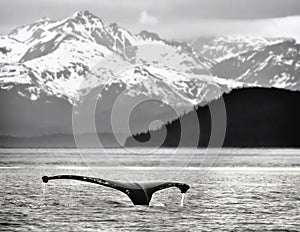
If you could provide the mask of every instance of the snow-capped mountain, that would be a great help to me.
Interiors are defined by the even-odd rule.
[[[209,37],[199,38],[191,42],[191,46],[196,50],[198,54],[217,63],[230,58],[237,55],[251,51],[255,50],[256,51],[260,50],[267,46],[282,42],[287,39],[283,38],[264,38],[260,37],[238,36],[221,36],[219,37]]]
[[[68,18],[58,21],[54,21],[44,18],[30,25],[20,27],[14,30],[7,36],[1,37],[0,68],[0,82],[1,88],[9,89],[21,84],[24,88],[20,88],[20,94],[27,96],[34,100],[38,98],[41,92],[67,99],[73,104],[80,100],[83,93],[88,93],[90,89],[95,88],[95,84],[99,85],[120,84],[134,87],[131,92],[138,94],[163,94],[162,98],[166,103],[173,102],[178,102],[178,98],[183,97],[182,102],[186,101],[195,104],[200,103],[199,92],[209,92],[212,85],[220,89],[233,82],[215,78],[206,78],[211,74],[209,70],[213,62],[201,57],[186,43],[173,41],[170,42],[161,38],[156,34],[144,31],[136,36],[116,24],[104,25],[100,19],[87,11],[79,12]],[[119,63],[121,67],[139,64],[139,69],[146,72],[135,71],[133,76],[132,71],[110,75],[106,75],[92,71],[93,67],[106,57],[113,57],[115,63]],[[175,73],[164,70],[177,70],[176,78],[170,77]],[[91,85],[82,89],[82,83],[90,83]],[[87,75],[94,81],[86,80]],[[155,74],[150,72],[150,69],[155,70]],[[143,87],[139,92],[139,85]],[[171,97],[176,95],[176,100]],[[169,97],[165,95],[168,91]]]
[[[64,19],[56,21],[44,18],[32,24],[16,28],[9,35],[0,37],[0,91],[2,108],[4,112],[0,118],[0,134],[18,136],[39,136],[42,130],[43,134],[72,134],[72,108],[81,102],[95,90],[104,90],[97,96],[101,98],[101,107],[97,107],[95,118],[98,132],[111,133],[111,112],[114,101],[122,91],[126,95],[121,99],[125,110],[133,100],[143,96],[160,100],[164,104],[142,106],[138,114],[134,115],[134,133],[148,129],[149,122],[155,120],[168,121],[175,118],[167,104],[183,113],[194,105],[204,105],[233,89],[248,86],[274,87],[299,90],[299,47],[293,40],[280,38],[276,39],[241,37],[222,37],[199,40],[194,43],[167,40],[152,32],[144,31],[134,34],[114,23],[106,25],[97,17],[89,12],[83,11]],[[118,125],[121,133],[125,125]]]
[[[122,99],[124,109],[128,108],[131,102],[140,96],[144,96],[161,100],[163,104],[150,104],[141,107],[138,113],[132,115],[134,123],[132,132],[138,132],[147,129],[150,121],[159,120],[165,122],[176,117],[166,105],[171,105],[182,112],[193,105],[206,103],[221,96],[223,92],[230,90],[242,84],[234,81],[211,76],[210,69],[214,63],[209,60],[200,56],[186,42],[170,41],[160,38],[157,34],[145,31],[135,35],[114,23],[106,26],[98,17],[84,10],[65,19],[57,21],[44,18],[32,24],[17,28],[8,35],[0,37],[0,85],[1,105],[5,112],[0,118],[0,135],[19,136],[38,136],[58,134],[72,134],[72,106],[77,105],[97,89],[102,89],[100,105],[96,110],[96,123],[98,132],[112,134],[111,121],[111,111],[118,94],[124,91],[125,95]],[[123,133],[125,125],[118,125],[119,132]],[[91,133],[86,128],[82,128],[82,133]]]
[[[43,18],[34,23],[17,28],[8,35],[0,37],[0,88],[8,90],[17,86],[19,94],[26,96],[33,100],[38,99],[41,94],[63,98],[74,104],[81,100],[83,96],[95,87],[115,85],[124,86],[132,96],[142,94],[149,96],[156,95],[168,104],[182,102],[197,104],[202,103],[204,98],[211,100],[219,97],[222,92],[245,85],[259,85],[267,87],[298,89],[297,62],[298,53],[296,42],[282,38],[266,38],[244,37],[240,36],[203,38],[190,43],[175,41],[169,41],[154,33],[143,31],[135,35],[114,23],[106,25],[99,18],[87,11],[83,11],[61,20],[55,21],[47,18]],[[127,67],[121,72],[113,73],[111,68],[117,64],[120,68]],[[265,72],[266,68],[273,71]],[[215,95],[216,89],[219,94]]]
[[[296,44],[295,40],[291,39],[272,45],[266,46],[260,49],[243,53],[221,62],[213,66],[211,70],[214,75],[225,78],[232,79],[248,84],[265,87],[273,87],[294,90],[300,90],[300,45]]]

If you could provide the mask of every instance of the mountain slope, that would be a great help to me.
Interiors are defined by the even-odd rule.
[[[283,88],[293,90],[299,90],[300,86],[300,55],[299,50],[300,46],[293,40],[286,40],[286,41],[265,47],[259,50],[255,50],[240,54],[229,59],[223,61],[213,66],[211,70],[213,74],[219,77],[227,79],[233,79],[241,82],[258,86]]]
[[[56,22],[46,18],[40,20],[35,23],[15,29],[9,35],[0,38],[0,42],[4,45],[1,49],[0,64],[0,87],[13,88],[13,82],[19,83],[18,79],[20,75],[20,66],[22,66],[22,75],[29,76],[31,80],[22,81],[31,87],[20,93],[36,100],[41,92],[53,96],[58,96],[66,99],[75,105],[87,92],[99,86],[90,86],[82,91],[81,82],[88,83],[87,76],[93,76],[99,80],[91,83],[101,85],[108,85],[104,80],[110,79],[111,75],[103,78],[103,73],[95,73],[94,67],[104,59],[113,58],[121,67],[133,65],[153,65],[157,68],[161,66],[178,70],[183,76],[192,75],[194,79],[203,79],[202,75],[210,75],[211,62],[198,56],[189,45],[183,42],[168,41],[161,38],[156,34],[144,31],[136,36],[116,24],[104,25],[99,18],[87,11],[77,12],[72,16]],[[195,81],[191,81],[190,85],[196,88]],[[105,67],[107,73],[111,72],[110,67]],[[180,92],[180,89],[173,89],[173,92]],[[169,98],[170,102],[175,100]],[[194,97],[191,101],[195,101]]]
[[[299,137],[300,133],[300,125],[299,121],[300,115],[300,110],[297,104],[300,100],[300,93],[286,90],[257,88],[233,90],[230,94],[225,94],[224,98],[227,114],[227,127],[224,145],[226,147],[300,147]],[[167,134],[163,144],[164,147],[177,147],[181,139],[181,146],[195,146],[195,144],[190,144],[190,137],[200,132],[193,130],[195,126],[192,119],[192,114],[189,113],[169,123],[158,130],[151,131],[151,136],[153,143],[149,146],[155,146],[163,141],[156,141],[155,138],[161,138],[160,134],[165,130]],[[197,113],[199,120],[201,131],[200,138],[198,146],[202,147],[206,147],[210,138],[211,128],[211,120],[208,106],[197,108]],[[150,136],[149,132],[136,135],[127,139],[126,146],[144,146],[140,142],[145,142],[149,140]],[[184,128],[191,133],[181,138],[180,121],[186,125],[190,128]],[[215,101],[209,104],[216,104]]]
[[[262,49],[267,46],[273,45],[287,40],[284,38],[264,38],[260,37],[238,36],[220,36],[218,37],[209,37],[199,38],[191,42],[191,46],[195,49],[197,53],[201,56],[216,62],[217,63],[238,55],[244,53],[252,51],[258,51]]]

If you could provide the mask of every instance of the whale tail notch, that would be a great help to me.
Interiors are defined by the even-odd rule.
[[[180,189],[181,193],[185,193],[189,190],[190,186],[184,183],[172,182],[140,182],[142,183],[134,182],[123,182],[107,180],[102,179],[98,178],[81,176],[73,175],[59,175],[57,176],[43,176],[42,179],[43,182],[46,183],[50,180],[59,179],[70,179],[75,180],[84,181],[105,186],[105,187],[109,187],[120,191],[126,194],[130,199],[134,205],[149,205],[153,194],[158,191],[168,188],[172,187],[176,187]]]

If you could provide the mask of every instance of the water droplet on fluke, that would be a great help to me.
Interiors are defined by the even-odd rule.
[[[182,195],[181,200],[180,206],[183,207],[185,195],[185,193],[180,194]]]

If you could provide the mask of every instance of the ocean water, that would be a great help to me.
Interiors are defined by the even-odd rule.
[[[156,154],[145,154],[141,149],[134,154],[118,150],[111,149],[106,151],[88,150],[81,153],[75,150],[58,149],[54,150],[30,149],[23,150],[1,149],[0,154],[0,231],[300,231],[300,150],[266,149],[224,149],[218,157],[212,150],[207,156],[204,150],[199,150],[195,153],[187,149],[175,153],[173,149],[166,149]],[[134,181],[160,180],[185,182],[191,186],[181,207],[181,195],[179,190],[175,188],[165,189],[154,194],[151,203],[150,207],[134,206],[126,195],[115,190],[98,185],[72,180],[54,180],[45,185],[41,180],[42,175],[58,175],[68,174],[92,176],[117,180]]]

